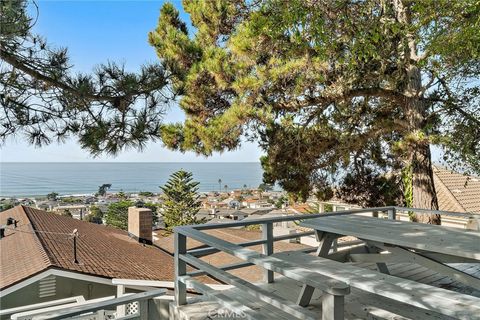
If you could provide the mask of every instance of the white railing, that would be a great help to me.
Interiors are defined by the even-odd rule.
[[[68,297],[70,298],[59,299],[41,303],[34,304],[18,307],[6,309],[0,309],[0,317],[10,316],[14,314],[22,313],[34,310],[47,308],[52,307],[63,307],[70,304],[77,304],[85,301],[83,296]]]
[[[43,308],[12,314],[11,319],[22,320],[65,319],[84,320],[125,319],[134,319],[148,320],[148,301],[154,298],[165,294],[167,290],[161,289],[155,289],[155,290],[133,294],[126,295],[119,297],[107,297],[79,302]],[[117,315],[113,310],[118,306],[127,305],[133,303],[138,303],[138,308],[137,312],[129,315]]]
[[[288,266],[270,256],[274,253],[274,242],[314,235],[313,231],[300,232],[274,237],[273,232],[273,227],[275,223],[288,221],[292,222],[315,218],[337,215],[368,214],[379,217],[381,212],[387,219],[397,219],[397,212],[414,212],[418,214],[425,214],[429,213],[473,219],[477,218],[474,214],[391,206],[385,207],[358,209],[316,214],[292,215],[269,218],[246,220],[224,223],[183,226],[175,228],[175,251],[174,255],[175,267],[175,303],[177,307],[187,304],[187,288],[218,298],[215,294],[208,291],[208,287],[192,278],[202,275],[208,275],[241,289],[244,292],[249,292],[259,299],[268,303],[276,300],[257,286],[237,277],[225,271],[242,268],[253,265],[264,267],[264,282],[269,283],[274,282],[274,271],[288,277],[295,278],[295,274],[288,272]],[[250,225],[260,225],[262,230],[261,239],[233,244],[203,232],[207,230],[249,226]],[[343,307],[343,296],[349,292],[348,285],[337,281],[324,286],[320,284],[318,288],[332,299],[324,299],[326,305],[323,306],[323,320],[338,319],[338,309]],[[243,260],[242,262],[218,266],[214,266],[199,259],[201,257],[222,251]],[[204,244],[201,248],[187,250],[187,237]],[[248,247],[262,245],[262,253],[248,249]],[[341,243],[341,246],[350,246],[358,244],[358,241]],[[187,272],[187,265],[193,266],[196,270]],[[310,252],[315,251],[317,248],[311,248],[301,251]],[[298,309],[291,309],[292,315]],[[299,278],[294,280],[303,281]],[[325,311],[330,310],[331,314]],[[229,301],[235,305],[234,301]]]

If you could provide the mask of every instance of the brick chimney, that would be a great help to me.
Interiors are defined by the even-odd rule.
[[[128,207],[128,232],[129,236],[137,240],[142,243],[152,244],[152,212],[150,209],[146,208]]]

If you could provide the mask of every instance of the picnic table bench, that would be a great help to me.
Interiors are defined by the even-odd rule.
[[[390,311],[412,319],[480,319],[480,298],[443,289],[378,272],[316,256],[297,251],[275,253],[273,257],[286,261],[327,277],[347,283],[352,289],[356,288],[368,295],[375,296],[369,302],[376,300],[379,307],[394,308]],[[307,304],[306,300],[302,301]]]
[[[319,246],[316,253],[317,257],[330,257],[329,252],[334,241],[343,236],[354,236],[366,243],[367,252],[350,254],[351,261],[368,262],[375,262],[379,271],[385,274],[389,273],[386,262],[408,262],[418,264],[445,275],[476,289],[480,289],[480,279],[447,265],[447,263],[480,263],[480,232],[425,224],[352,215],[344,215],[342,216],[329,216],[306,220],[299,224],[303,227],[307,227],[315,230]],[[298,302],[302,306],[308,305],[314,290],[309,284],[303,286]],[[345,265],[343,268],[351,268],[352,266]],[[366,273],[373,275],[364,269]]]

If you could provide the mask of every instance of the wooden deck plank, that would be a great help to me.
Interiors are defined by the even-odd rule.
[[[393,244],[410,248],[441,253],[480,260],[480,232],[451,228],[440,226],[417,223],[349,215],[343,216],[330,216],[306,220],[300,223],[301,226],[310,228],[321,231],[354,236],[362,239]]]
[[[472,319],[472,316],[480,314],[480,299],[474,297],[451,292],[400,278],[371,271],[367,272],[353,266],[296,252],[283,252],[274,255],[274,256],[291,262],[321,273],[326,276],[336,279],[342,279],[351,285],[351,287],[363,290],[367,292],[386,297],[421,308],[462,319]]]

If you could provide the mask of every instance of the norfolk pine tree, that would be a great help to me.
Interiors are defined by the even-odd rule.
[[[162,214],[167,230],[172,231],[175,226],[203,223],[205,221],[203,220],[195,218],[200,209],[200,205],[198,191],[198,182],[193,181],[192,173],[180,170],[173,173],[165,185],[160,187],[163,192],[161,196],[162,202],[160,207],[162,210]]]
[[[258,141],[267,155],[262,160],[266,181],[279,183],[285,190],[306,196],[313,188],[322,190],[334,182],[339,172],[391,172],[403,178],[405,198],[408,205],[420,208],[439,209],[433,179],[430,145],[434,144],[443,149],[444,159],[450,166],[472,172],[480,173],[480,76],[480,2],[473,0],[448,1],[444,0],[409,1],[405,0],[329,1],[290,0],[232,1],[184,1],[183,5],[196,32],[190,34],[175,8],[169,3],[162,7],[157,28],[149,34],[149,39],[172,76],[174,86],[183,92],[180,105],[187,115],[185,122],[161,126],[164,144],[179,151],[191,150],[208,155],[215,151],[231,150],[239,147],[242,136]],[[430,223],[440,223],[439,215],[426,215],[418,219]]]

